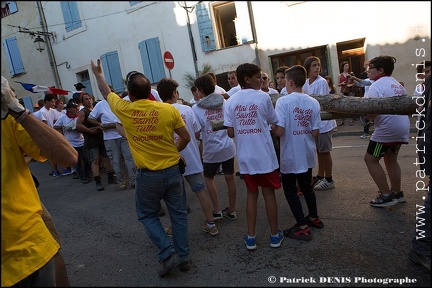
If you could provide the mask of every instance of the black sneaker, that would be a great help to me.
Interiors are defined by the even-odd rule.
[[[107,173],[108,177],[108,184],[117,184],[117,182],[116,175],[115,177],[113,172],[109,172]]]
[[[307,225],[310,227],[314,227],[320,229],[324,228],[324,225],[322,221],[321,221],[319,217],[312,221],[308,215],[306,218]]]
[[[75,179],[80,179],[80,178],[77,173],[77,172],[74,171],[72,174],[73,174],[72,178]]]
[[[380,192],[374,200],[370,201],[370,205],[374,207],[384,207],[393,206],[397,204],[398,202],[394,197],[394,193],[391,193],[387,196],[385,196]]]
[[[235,220],[237,219],[236,214],[236,212],[230,213],[228,212],[229,210],[228,206],[227,208],[226,208],[223,210],[222,211],[223,217],[227,218],[234,221]]]
[[[404,197],[403,191],[399,191],[401,192],[393,192],[394,194],[394,199],[396,199],[398,203],[405,203],[406,201]]]
[[[222,211],[218,213],[213,211],[213,219],[216,220],[222,219],[224,216],[222,212]]]
[[[296,224],[294,227],[284,230],[283,232],[286,237],[294,239],[306,241],[310,241],[312,238],[309,227],[307,227],[303,229],[301,229],[299,225]]]
[[[169,257],[162,261],[162,266],[161,268],[158,272],[159,277],[162,277],[171,271],[179,267],[182,262],[182,261],[179,257],[176,252],[172,252]]]
[[[104,187],[101,181],[101,177],[99,176],[95,176],[94,179],[96,185],[97,191],[101,191],[104,190]]]
[[[409,257],[412,262],[421,266],[425,269],[430,272],[431,270],[431,256],[429,255],[422,255],[417,253],[412,250],[410,250],[409,255]]]

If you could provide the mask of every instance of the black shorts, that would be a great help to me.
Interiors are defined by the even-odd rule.
[[[210,178],[212,178],[216,175],[220,165],[222,165],[222,169],[224,174],[231,175],[229,174],[234,174],[234,157],[230,159],[223,162],[217,163],[203,163],[204,176]]]
[[[387,152],[390,151],[395,152],[393,153],[398,154],[399,150],[400,150],[401,144],[397,143],[398,144],[392,143],[379,143],[371,140],[370,139],[369,144],[366,152],[374,157],[379,158],[384,157]]]

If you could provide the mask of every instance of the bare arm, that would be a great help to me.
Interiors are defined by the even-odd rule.
[[[232,127],[228,127],[227,129],[227,133],[230,138],[234,138],[235,136],[234,132],[234,128]]]
[[[96,119],[92,118],[89,116],[87,119],[88,123],[89,123],[93,126],[100,126],[100,128],[102,124],[98,121]]]
[[[201,131],[199,131],[195,133],[195,136],[196,140],[199,140],[201,135]]]
[[[74,166],[78,160],[78,154],[77,152],[64,136],[54,130],[49,126],[45,124],[29,113],[20,123],[29,134],[35,143],[40,149],[42,156],[53,162],[65,167]],[[15,112],[11,112],[11,116],[17,116]]]
[[[116,128],[120,135],[127,139],[125,131],[123,125],[120,123],[116,123]]]
[[[97,65],[94,64],[93,60],[91,60],[91,67],[96,79],[99,90],[104,98],[106,100],[108,95],[111,91],[102,74],[102,70],[101,63],[100,59],[97,60]]]
[[[273,124],[271,125],[272,129],[272,133],[278,137],[281,137],[285,132],[285,128],[284,128],[280,126],[274,125]]]
[[[78,117],[76,125],[76,129],[78,132],[90,134],[97,134],[101,131],[100,124],[99,122],[95,121],[97,125],[94,125],[94,127],[89,128],[84,125],[83,123],[85,118],[85,114],[84,111],[80,111]]]
[[[175,132],[179,137],[178,141],[176,143],[177,150],[180,152],[181,151],[185,148],[190,141],[191,139],[190,135],[188,131],[185,126],[182,127],[174,130]]]

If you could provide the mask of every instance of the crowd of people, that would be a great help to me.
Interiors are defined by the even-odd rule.
[[[161,264],[158,274],[161,278],[174,269],[190,270],[188,227],[188,210],[184,179],[198,198],[206,222],[200,229],[211,236],[218,235],[217,220],[224,218],[236,221],[236,198],[235,161],[247,189],[246,210],[247,227],[243,240],[248,251],[257,249],[255,232],[258,215],[257,206],[260,189],[265,202],[266,214],[270,229],[269,247],[279,248],[285,237],[305,241],[312,240],[312,228],[323,229],[325,225],[320,217],[315,191],[335,188],[332,172],[332,132],[337,126],[335,120],[321,120],[319,101],[308,95],[325,95],[336,92],[331,78],[321,76],[321,63],[319,57],[309,56],[302,65],[282,66],[273,72],[277,85],[271,88],[269,75],[256,64],[244,63],[227,73],[230,90],[226,91],[218,85],[214,73],[198,76],[190,89],[194,96],[192,103],[181,100],[177,89],[179,85],[174,79],[162,78],[154,90],[146,75],[132,70],[126,77],[127,92],[120,96],[104,80],[100,59],[90,64],[100,92],[105,99],[94,104],[94,97],[82,90],[64,106],[63,100],[52,94],[45,95],[43,107],[33,114],[20,105],[6,79],[2,79],[2,285],[56,286],[56,270],[65,269],[55,258],[60,249],[60,240],[56,241],[42,216],[43,206],[40,200],[24,155],[38,161],[49,161],[54,178],[71,174],[85,185],[94,180],[98,191],[104,190],[100,174],[102,164],[107,173],[108,183],[117,184],[119,189],[135,188],[136,214],[150,240],[158,249],[157,255]],[[363,115],[366,122],[374,121],[375,128],[364,156],[366,166],[379,191],[377,197],[370,201],[371,207],[386,207],[405,202],[401,184],[401,168],[398,163],[398,153],[402,145],[408,144],[410,123],[407,115]],[[366,77],[359,78],[351,75],[353,85],[366,87],[364,97],[373,98],[406,95],[405,89],[392,75],[396,58],[389,56],[378,56],[367,61]],[[421,70],[425,81],[417,95],[424,96],[425,114],[418,120],[425,124],[418,139],[425,148],[419,155],[426,174],[430,178],[430,61],[425,61]],[[410,259],[430,270],[430,190],[424,204],[428,215],[427,237],[419,239],[413,237]],[[278,207],[274,190],[282,188],[296,222],[288,229],[280,229],[278,222]],[[213,179],[221,168],[228,193],[226,208],[219,203],[219,190]],[[10,182],[18,177],[24,203],[16,200]],[[171,227],[163,227],[160,218],[163,200],[170,218]],[[299,197],[304,197],[308,212],[305,216]],[[213,123],[223,121],[224,129],[213,129]],[[344,78],[348,75],[347,63],[342,63]],[[339,87],[345,91],[348,81],[342,84],[339,78]],[[279,98],[273,103],[271,96],[276,94]],[[58,166],[64,167],[63,173],[59,173]],[[385,171],[379,162],[384,159]],[[312,175],[313,168],[317,168],[317,175]],[[79,82],[76,88],[86,88]]]

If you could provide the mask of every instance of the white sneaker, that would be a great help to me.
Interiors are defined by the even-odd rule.
[[[365,139],[370,137],[370,135],[365,133],[366,134],[361,135],[360,139],[361,137],[361,139]]]
[[[330,182],[328,182],[325,178],[323,179],[318,181],[313,188],[315,190],[324,190],[331,189],[335,188],[335,184],[334,181]]]

